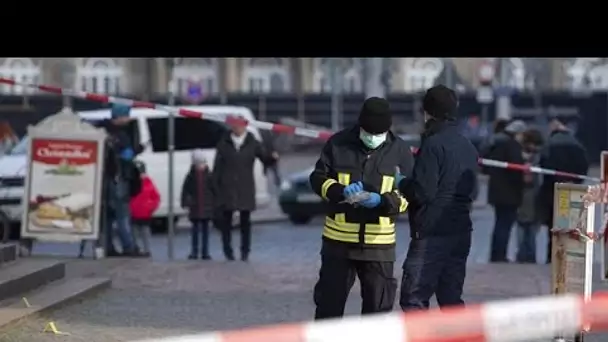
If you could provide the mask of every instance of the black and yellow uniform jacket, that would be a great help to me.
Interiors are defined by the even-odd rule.
[[[373,150],[366,148],[359,138],[359,126],[340,131],[332,136],[325,145],[310,178],[312,189],[327,202],[328,209],[324,227],[322,254],[359,260],[382,261],[395,261],[395,219],[398,214],[406,211],[408,203],[399,193],[394,177],[397,167],[403,175],[409,176],[413,167],[413,156],[408,146],[403,140],[389,132],[387,139],[381,146]],[[375,192],[381,195],[381,202],[379,206],[371,209],[344,203],[343,191],[346,186],[359,181],[363,183],[364,191]]]

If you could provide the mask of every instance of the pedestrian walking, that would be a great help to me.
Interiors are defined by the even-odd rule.
[[[549,128],[549,137],[541,153],[540,162],[540,167],[565,172],[583,175],[587,174],[589,166],[587,151],[574,135],[557,117],[550,121]],[[547,259],[547,263],[551,263],[551,258],[552,240],[550,231],[553,227],[554,195],[554,187],[556,183],[568,183],[581,184],[583,180],[554,175],[545,175],[538,195],[539,211],[541,218],[541,223],[547,225],[548,238]]]
[[[524,187],[524,177],[522,171],[503,168],[489,168],[485,170],[489,176],[488,195],[488,202],[494,207],[495,219],[494,229],[492,234],[490,262],[509,262],[507,255],[507,250],[512,228],[517,218],[517,212],[522,203]],[[497,139],[486,157],[495,160],[518,164],[524,164],[522,141],[524,132],[527,128],[524,122],[520,120],[515,120],[507,125],[504,132],[505,138]]]
[[[361,109],[357,125],[345,129],[333,135],[325,145],[310,177],[311,188],[326,201],[327,211],[323,232],[319,278],[314,288],[315,320],[343,316],[347,298],[357,276],[360,280],[362,301],[361,314],[392,311],[397,287],[393,272],[395,257],[395,217],[406,210],[407,202],[397,191],[394,177],[396,167],[408,176],[413,166],[413,157],[406,143],[391,132],[392,118],[388,101],[377,97],[366,99]]]
[[[540,175],[530,172],[524,172],[524,187],[522,203],[517,212],[517,237],[518,245],[516,259],[517,263],[536,263],[536,238],[539,228],[539,224],[536,201],[537,194],[540,187],[541,180]],[[538,130],[534,129],[528,129],[524,134],[523,140],[524,160],[526,164],[533,166],[537,166],[540,158],[539,152],[543,143],[542,133]]]
[[[151,239],[151,231],[150,226],[153,214],[157,209],[160,203],[160,193],[150,177],[146,173],[146,167],[144,163],[136,160],[135,164],[139,172],[141,180],[141,191],[130,200],[130,208],[132,228],[135,247],[138,251],[141,251],[143,256],[148,257],[151,255],[150,241]],[[138,240],[141,241],[142,249],[138,245]]]
[[[455,91],[442,85],[428,89],[422,101],[425,119],[425,130],[422,136],[420,148],[416,156],[412,177],[396,174],[399,190],[410,204],[409,215],[411,240],[403,268],[401,287],[400,306],[403,311],[429,309],[429,299],[435,294],[440,307],[463,304],[462,295],[466,271],[466,263],[470,252],[472,224],[470,214],[477,185],[478,153],[473,144],[459,132],[456,117],[458,100]]]
[[[181,206],[188,210],[188,215],[192,225],[191,232],[191,251],[187,259],[194,260],[200,257],[204,260],[212,260],[209,251],[209,223],[213,216],[214,210],[214,187],[211,174],[207,162],[204,151],[197,149],[192,152],[192,165],[182,185],[181,198]]]
[[[279,155],[275,153],[270,153],[264,150],[261,144],[251,133],[247,132],[245,123],[237,122],[232,124],[231,131],[222,138],[218,144],[212,174],[214,186],[217,190],[216,200],[221,226],[223,249],[226,259],[230,261],[234,260],[234,254],[232,246],[232,222],[234,213],[238,210],[240,219],[241,246],[241,261],[248,261],[251,245],[251,213],[256,207],[256,195],[253,171],[256,158],[266,165],[279,159]]]

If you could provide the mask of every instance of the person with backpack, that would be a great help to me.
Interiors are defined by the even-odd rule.
[[[191,252],[187,259],[196,260],[199,256],[199,236],[200,238],[200,257],[204,260],[210,260],[212,259],[209,253],[209,221],[212,219],[214,210],[214,189],[211,174],[203,151],[199,149],[193,151],[192,156],[192,165],[183,183],[181,195],[181,204],[182,208],[187,208],[189,212],[189,218],[192,224],[191,235]]]
[[[144,163],[140,161],[135,161],[135,165],[137,169],[141,186],[141,190],[131,198],[130,205],[132,229],[135,245],[137,250],[142,252],[142,256],[149,257],[151,252],[150,245],[151,234],[150,223],[152,216],[160,204],[160,193],[150,177],[146,173],[146,167]],[[137,240],[141,241],[143,247],[141,250],[137,244]]]

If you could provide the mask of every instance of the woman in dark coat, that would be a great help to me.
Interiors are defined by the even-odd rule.
[[[247,132],[245,125],[238,123],[233,125],[231,133],[226,135],[218,144],[213,170],[213,178],[217,193],[216,202],[222,225],[222,240],[225,257],[229,260],[235,260],[231,242],[233,213],[238,210],[240,214],[241,248],[241,260],[247,261],[249,256],[251,240],[251,226],[250,215],[256,206],[256,195],[253,171],[256,158],[261,160],[265,165],[278,159],[278,155],[274,153],[270,154],[265,151],[260,143],[252,134]]]

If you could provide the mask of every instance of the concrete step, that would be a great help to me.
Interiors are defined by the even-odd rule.
[[[80,299],[95,292],[109,287],[112,284],[110,278],[71,278],[57,281],[46,285],[40,288],[19,296],[18,298],[13,298],[0,302],[0,328],[20,320],[27,317],[66,303],[72,300]],[[27,303],[23,299],[27,299]]]
[[[11,263],[4,266],[0,270],[0,301],[29,291],[54,281],[65,278],[65,264],[62,262],[51,260],[32,259],[26,258]]]
[[[0,243],[0,267],[7,263],[11,262],[16,260],[18,255],[18,245],[15,243]]]

